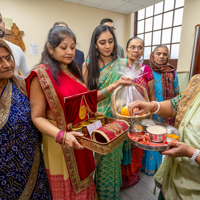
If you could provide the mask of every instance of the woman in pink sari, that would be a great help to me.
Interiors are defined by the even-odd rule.
[[[88,91],[84,84],[80,80],[80,72],[74,61],[76,40],[75,36],[71,30],[65,27],[58,26],[53,28],[49,31],[48,38],[41,63],[31,73],[26,80],[26,86],[31,106],[31,114],[33,122],[38,129],[43,133],[43,151],[46,169],[53,199],[57,199],[62,200],[66,199],[81,200],[94,200],[96,196],[96,192],[93,178],[93,174],[95,167],[92,151],[85,149],[79,144],[75,137],[76,136],[82,136],[82,134],[77,132],[70,132],[67,128],[67,121],[71,113],[66,113],[64,105],[64,97],[66,97]]]
[[[127,165],[122,164],[121,168],[122,176],[122,187],[120,188],[126,188],[131,186],[136,183],[140,180],[139,175],[139,171],[142,166],[141,162],[143,157],[143,150],[131,144],[131,163]],[[138,84],[144,87],[149,97],[150,101],[154,101],[155,100],[154,87],[154,78],[153,73],[150,67],[143,64],[136,66],[135,70],[140,71],[140,77],[134,79],[133,81]],[[133,37],[127,42],[126,51],[128,59],[127,61],[130,68],[133,66],[134,61],[138,60],[143,56],[144,50],[144,41],[141,39],[137,37]],[[142,94],[143,96],[143,91],[138,89]]]

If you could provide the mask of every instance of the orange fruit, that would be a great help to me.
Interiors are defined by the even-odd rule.
[[[121,115],[126,116],[132,116],[130,114],[127,106],[123,106],[121,110]]]

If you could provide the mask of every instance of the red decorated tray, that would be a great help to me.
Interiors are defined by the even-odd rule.
[[[88,120],[88,118],[93,117],[94,117],[97,110],[97,92],[96,90],[94,91],[90,91],[79,94],[64,98],[65,108],[65,110],[67,117],[66,119],[67,129],[71,131],[73,126],[78,124],[81,122]],[[127,131],[129,128],[129,124],[128,127],[119,133],[118,133],[116,128],[115,126],[111,127],[110,128],[114,133],[115,131],[115,137],[113,137],[113,136],[108,139],[111,141],[103,142],[99,142],[95,140],[90,137],[77,137],[78,141],[86,148],[96,152],[104,155],[109,153],[126,139],[127,139]],[[109,124],[112,123],[117,120],[118,121],[124,121],[106,117],[105,120],[105,124]],[[99,128],[101,131],[99,132],[103,132],[104,130],[103,131]],[[107,129],[109,130],[109,126]]]
[[[127,135],[127,131],[126,131],[119,135],[109,142],[105,143],[101,143],[91,139],[85,137],[81,137],[77,138],[81,145],[88,149],[89,149],[97,153],[104,155],[109,153],[114,149],[126,139],[128,138]],[[106,116],[106,124],[108,124],[112,122],[117,120],[118,119],[111,118],[107,118]]]

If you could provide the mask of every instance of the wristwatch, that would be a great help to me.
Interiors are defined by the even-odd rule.
[[[198,150],[197,148],[196,150],[191,158],[189,158],[189,161],[193,162],[191,163],[196,163],[195,159],[196,159],[200,152],[199,148]]]

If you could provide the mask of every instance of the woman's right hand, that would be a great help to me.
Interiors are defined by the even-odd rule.
[[[81,145],[80,144],[77,140],[76,137],[83,137],[83,134],[82,134],[78,132],[66,132],[65,135],[66,133],[64,145],[68,148],[67,149],[73,148],[78,149],[82,149],[85,148]]]
[[[120,79],[113,84],[115,84],[115,88],[116,88],[122,85],[132,85],[134,83],[130,78],[123,76],[121,77],[120,78]]]
[[[133,102],[128,104],[129,113],[132,115],[137,115],[147,113],[151,111],[152,111],[152,110],[154,106],[151,102],[146,102],[137,100]]]

